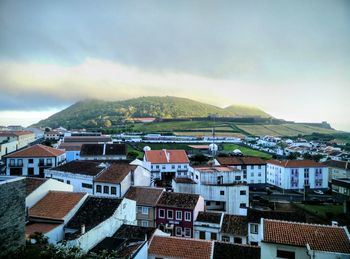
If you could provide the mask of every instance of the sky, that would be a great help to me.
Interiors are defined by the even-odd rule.
[[[142,96],[174,96],[185,97],[223,107],[233,104],[241,104],[258,107],[278,118],[303,122],[316,122],[327,121],[337,129],[350,131],[350,0],[282,0],[208,1],[204,0],[122,1],[43,1],[0,0],[0,125],[17,124],[28,125],[46,117],[80,100],[91,98],[110,100],[120,100]]]

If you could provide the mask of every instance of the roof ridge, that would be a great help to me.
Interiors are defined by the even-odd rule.
[[[190,238],[182,237],[172,236],[168,236],[154,235],[155,237],[159,237],[173,239],[183,240],[192,241],[196,241],[206,243],[211,243],[214,241],[210,240],[206,240],[200,239]]]

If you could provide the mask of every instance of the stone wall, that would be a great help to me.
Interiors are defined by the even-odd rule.
[[[13,179],[4,181],[0,181],[0,258],[4,257],[8,253],[13,251],[25,244],[25,199],[26,195],[25,190],[25,182],[23,179],[19,180]]]

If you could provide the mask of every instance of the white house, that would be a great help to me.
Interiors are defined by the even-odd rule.
[[[193,237],[197,239],[210,240],[220,240],[221,229],[223,221],[224,215],[224,213],[220,212],[210,212],[206,211],[206,212],[202,211],[204,212],[199,212],[197,217],[193,225]]]
[[[275,258],[322,259],[341,259],[350,258],[350,238],[349,233],[346,227],[341,227],[333,225],[318,225],[303,223],[299,223],[284,221],[262,219],[261,246],[261,258]]]
[[[6,160],[6,175],[37,176],[44,177],[44,169],[58,166],[65,163],[65,151],[57,149],[39,144],[31,146],[10,154],[5,156]]]
[[[246,215],[249,204],[249,188],[243,181],[243,172],[240,170],[235,168],[222,166],[212,166],[210,167],[198,167],[191,169],[190,177],[182,177],[174,178],[172,184],[174,191],[177,192],[191,193],[200,194],[205,199],[206,210],[217,210],[224,211],[227,213],[237,215]]]
[[[155,180],[162,180],[170,182],[173,177],[180,177],[187,176],[189,168],[189,160],[185,150],[169,150],[163,149],[161,150],[145,150],[144,162],[150,163],[152,178]]]
[[[329,177],[328,179],[330,183],[332,180],[333,179],[346,178],[350,178],[350,162],[348,161],[340,161],[330,160],[323,163],[323,164],[327,166],[329,171]]]
[[[26,188],[26,208],[30,208],[34,205],[46,195],[51,191],[59,191],[72,192],[73,190],[73,186],[68,184],[63,183],[59,181],[52,179],[39,178],[31,177],[27,177],[25,178]]]
[[[64,142],[60,144],[58,148],[64,150],[65,150],[66,156],[66,161],[68,162],[81,159],[80,158],[80,152],[82,144],[80,143],[74,143],[76,142],[70,143],[66,143]]]
[[[323,164],[319,163],[309,160],[287,160],[283,161],[275,160],[268,160],[267,163],[267,180],[266,182],[279,188],[289,190],[300,190],[304,189],[304,186],[313,189],[328,189],[328,168]]]
[[[55,191],[50,191],[33,206],[28,210],[28,222],[25,230],[27,239],[32,234],[36,232],[42,233],[47,236],[50,243],[56,243],[60,241],[64,238],[64,232],[63,228],[66,223],[74,216],[80,207],[84,202],[88,196],[86,193],[69,192]]]
[[[10,141],[14,140],[17,142],[16,149],[20,149],[26,146],[35,141],[35,135],[33,132],[29,131],[24,131],[21,130],[17,131],[1,131],[0,134],[0,143],[6,141]]]
[[[217,157],[215,163],[217,165],[227,166],[232,167],[239,169],[243,171],[243,181],[247,181],[245,182],[250,185],[257,184],[265,184],[266,180],[266,161],[260,158],[256,157],[238,157],[232,156],[234,157]]]
[[[77,246],[84,251],[88,251],[102,241],[105,237],[111,237],[123,224],[136,225],[136,202],[128,199],[120,199],[90,196],[88,198],[73,217],[65,226],[65,238],[68,242],[68,245]]]

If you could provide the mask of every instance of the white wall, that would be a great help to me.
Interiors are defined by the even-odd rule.
[[[135,170],[134,171],[134,186],[150,186],[151,184],[151,175],[150,171],[145,168],[141,166],[137,166]]]
[[[307,255],[307,251],[306,247],[297,247],[293,246],[281,245],[267,243],[261,242],[260,247],[261,245],[261,258],[267,258],[271,259],[278,258],[277,255],[277,249],[286,251],[290,251],[295,252],[295,258],[298,259],[310,259],[310,256]]]
[[[53,179],[48,179],[30,194],[26,197],[26,207],[30,208],[34,205],[40,200],[50,191],[61,191],[72,192],[73,190],[73,186],[61,182]]]

